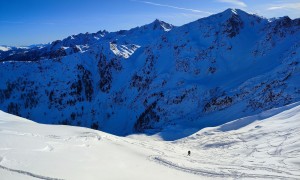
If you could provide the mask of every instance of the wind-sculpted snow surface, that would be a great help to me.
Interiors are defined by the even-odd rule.
[[[162,165],[183,171],[204,176],[226,178],[232,178],[241,179],[245,178],[272,179],[299,179],[300,145],[297,139],[300,138],[299,128],[299,102],[291,105],[276,109],[270,110],[254,116],[242,118],[222,125],[217,127],[204,129],[186,138],[172,142],[172,146],[188,147],[192,152],[192,157],[188,158],[169,153],[165,153],[161,155],[150,157],[155,161]],[[181,162],[185,159],[185,163]],[[172,151],[177,153],[177,150]]]
[[[163,141],[159,134],[151,136],[139,135],[133,135],[126,137],[120,137],[85,128],[56,125],[43,125],[18,117],[4,113],[0,111],[0,175],[1,179],[13,180],[18,179],[79,179],[122,179],[126,180],[143,179],[171,179],[175,180],[188,179],[292,179],[300,179],[300,140],[300,102],[283,107],[269,110],[254,116],[238,119],[214,128],[206,128],[188,137],[174,141]],[[191,155],[186,154],[191,150]]]
[[[18,48],[8,47],[0,52],[1,67],[0,94],[0,109],[38,122],[52,124],[63,124],[88,127],[119,135],[125,135],[137,133],[153,134],[159,132],[164,139],[172,140],[188,136],[205,127],[216,126],[243,117],[253,115],[266,110],[286,105],[300,100],[300,84],[299,80],[300,72],[300,19],[291,19],[286,17],[270,20],[238,10],[229,9],[221,13],[204,18],[179,27],[175,27],[162,21],[156,20],[150,24],[128,30],[123,30],[116,32],[100,31],[96,33],[79,34],[44,45],[37,45],[25,48]],[[174,129],[174,134],[170,136],[162,132]]]

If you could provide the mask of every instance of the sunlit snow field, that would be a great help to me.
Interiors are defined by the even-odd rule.
[[[163,141],[158,134],[152,136],[140,135],[132,135],[128,137],[120,137],[85,128],[77,127],[38,124],[28,120],[4,113],[0,110],[0,179],[6,180],[17,179],[106,179],[173,179],[249,179],[253,178],[264,179],[300,179],[300,103],[295,103],[284,107],[267,111],[255,116],[242,118],[217,127],[203,129],[188,137],[174,141]],[[187,155],[187,150],[191,150],[191,156]]]

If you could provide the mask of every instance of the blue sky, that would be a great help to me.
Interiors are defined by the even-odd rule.
[[[13,45],[17,46],[51,42],[57,39],[61,39],[73,34],[89,32],[96,32],[100,30],[116,31],[123,29],[128,29],[150,23],[156,19],[160,19],[175,25],[181,25],[222,11],[228,8],[238,8],[251,13],[255,13],[267,17],[279,17],[287,15],[294,19],[300,17],[300,0],[0,0],[0,45]]]

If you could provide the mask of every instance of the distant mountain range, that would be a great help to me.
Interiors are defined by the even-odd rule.
[[[96,33],[88,33],[75,35],[43,45],[35,45],[21,48],[5,46],[0,46],[0,109],[12,114],[18,115],[41,123],[58,124],[64,124],[89,127],[118,135],[125,135],[133,133],[160,133],[164,139],[174,139],[186,136],[204,127],[211,126],[216,126],[235,119],[256,114],[262,111],[292,103],[300,100],[300,19],[293,20],[288,17],[273,19],[268,19],[236,9],[228,9],[223,12],[177,27],[159,20],[143,26],[116,32],[100,31]],[[163,136],[165,131],[171,132],[174,128],[174,137]]]

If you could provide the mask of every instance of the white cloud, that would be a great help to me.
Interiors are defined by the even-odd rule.
[[[176,9],[181,10],[190,11],[196,13],[213,14],[210,12],[204,11],[196,9],[193,9],[181,7],[164,4],[161,4],[148,1],[132,0],[131,1],[143,3],[151,5],[164,7]]]
[[[283,4],[279,4],[273,5],[266,9],[271,10],[283,10],[281,9],[286,10],[300,10],[300,3],[281,3]]]
[[[247,7],[247,4],[239,0],[217,0],[220,2],[227,3],[237,6],[243,7]]]

